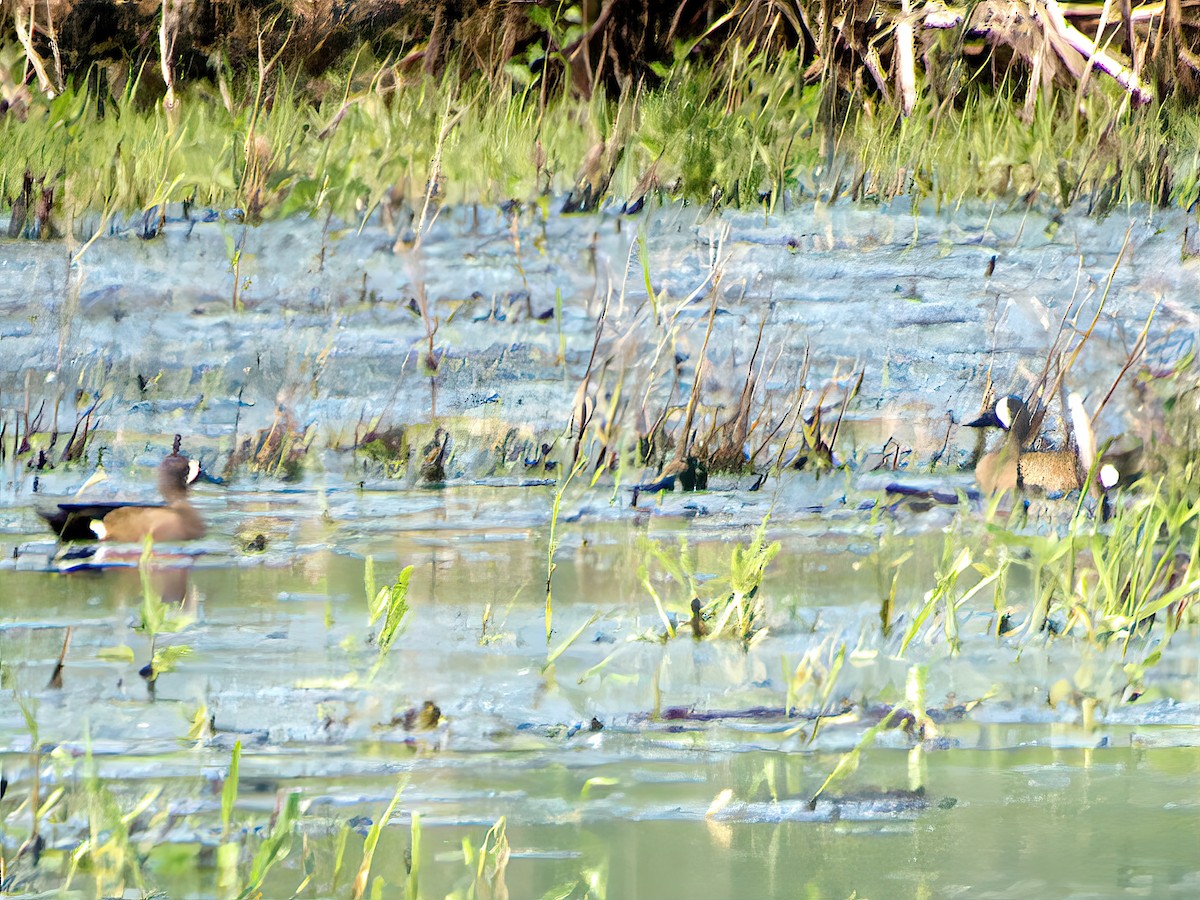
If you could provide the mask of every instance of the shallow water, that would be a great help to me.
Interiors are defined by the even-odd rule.
[[[766,397],[787,398],[807,346],[815,386],[867,372],[846,426],[851,470],[821,477],[787,470],[750,492],[753,477],[714,479],[712,491],[632,497],[633,474],[588,487],[583,474],[565,491],[557,526],[551,639],[546,638],[545,600],[555,476],[521,460],[569,418],[608,284],[614,284],[604,353],[637,384],[660,336],[647,333],[646,292],[637,266],[620,296],[635,223],[610,216],[521,220],[527,257],[518,271],[502,216],[445,211],[419,254],[394,254],[382,228],[334,235],[322,266],[318,225],[250,230],[248,311],[228,310],[223,224],[169,226],[164,240],[107,237],[89,249],[70,283],[61,246],[5,243],[0,261],[48,301],[33,315],[14,279],[0,281],[0,382],[6,423],[46,398],[64,436],[96,396],[102,424],[83,462],[35,471],[10,454],[0,464],[0,764],[10,789],[0,804],[0,843],[17,891],[51,890],[65,882],[69,854],[89,833],[88,752],[123,812],[161,788],[130,826],[147,884],[187,897],[234,897],[213,857],[221,836],[220,788],[236,741],[243,752],[232,840],[243,842],[242,881],[285,792],[302,794],[301,841],[269,873],[264,896],[289,896],[311,867],[307,896],[347,896],[367,831],[403,780],[404,794],[371,871],[401,891],[413,812],[421,814],[420,893],[440,897],[469,882],[460,847],[506,816],[513,853],[504,876],[512,897],[539,896],[564,883],[597,896],[1192,896],[1200,886],[1194,843],[1200,830],[1200,634],[1188,625],[1163,644],[1163,628],[1105,647],[1035,632],[995,637],[999,614],[987,591],[959,609],[957,654],[936,616],[903,653],[900,644],[949,545],[983,549],[993,537],[977,504],[915,512],[884,500],[888,472],[872,473],[889,437],[922,472],[950,435],[935,481],[949,490],[972,481],[944,464],[968,458],[973,441],[949,420],[977,409],[987,371],[1004,391],[1035,374],[1070,297],[1097,296],[1130,228],[1130,244],[1073,386],[1106,391],[1153,302],[1159,301],[1147,364],[1166,368],[1192,345],[1197,268],[1176,263],[1182,220],[1157,214],[1131,221],[1041,220],[1035,213],[804,208],[773,219],[663,209],[646,222],[653,280],[671,309],[704,281],[711,239],[729,224],[710,392],[735,398],[761,316],[772,309]],[[156,548],[150,590],[176,604],[160,635],[145,634],[139,548],[106,548],[103,558],[67,559],[42,531],[35,509],[78,490],[102,459],[109,478],[85,496],[152,499],[145,480],[175,431],[218,472],[240,436],[271,426],[279,403],[317,435],[301,476],[289,482],[240,470],[225,485],[196,488],[209,536],[186,546]],[[687,623],[691,591],[668,578],[647,542],[671,558],[685,538],[700,595],[715,596],[732,554],[769,515],[768,537],[782,544],[759,589],[766,629],[754,642],[692,640]],[[411,466],[398,477],[348,447],[369,422],[432,425],[434,405],[455,439],[444,487],[421,487]],[[890,706],[907,704],[914,666],[923,666],[924,704],[933,720],[923,742],[899,727],[880,731],[854,772],[808,802]],[[367,611],[367,560],[379,586],[414,565],[405,627],[381,665]],[[434,391],[418,369],[423,327],[406,303],[419,280],[438,309],[443,362]],[[30,829],[29,797],[37,748],[41,801],[65,788],[41,823],[46,845],[38,869],[14,855]],[[136,879],[99,866],[71,880],[80,897],[118,893]],[[683,308],[677,346],[694,364],[708,316],[703,301]],[[1108,435],[1127,427],[1138,394],[1124,383],[1100,424]],[[139,673],[153,652],[174,645],[190,650],[150,688]],[[878,617],[897,559],[908,553],[888,635]],[[1062,524],[1062,503],[1032,509],[1024,530],[1043,533]],[[670,641],[640,573],[643,564],[681,633]],[[1128,671],[1162,649],[1135,701],[1124,697]],[[1005,599],[1025,617],[1032,588],[1018,566]],[[537,314],[563,290],[563,316],[546,324],[524,316],[524,290]],[[404,721],[428,700],[441,708],[436,728]],[[347,855],[334,886],[335,846],[348,825]],[[71,636],[60,684],[50,685],[68,628]],[[803,664],[814,674],[789,696],[788,683]],[[579,631],[551,667],[547,656]]]
[[[414,775],[403,795],[423,813],[421,892],[441,897],[470,881],[461,858],[461,840],[479,841],[492,818],[507,814],[512,854],[505,878],[512,896],[537,897],[562,884],[593,878],[612,896],[694,897],[712,900],[729,897],[858,896],[1193,896],[1200,876],[1194,851],[1199,811],[1191,787],[1198,773],[1195,753],[1182,750],[1113,749],[1093,751],[1033,748],[1009,751],[969,750],[930,754],[921,763],[929,801],[914,811],[880,801],[808,809],[804,794],[835,761],[830,755],[791,755],[759,751],[697,760],[679,753],[672,762],[590,764],[570,757],[554,763],[531,755],[466,760],[442,759]],[[312,799],[305,828],[328,862],[333,833],[348,818],[377,816],[389,798],[378,776],[334,779],[311,777],[293,781]],[[178,896],[205,896],[213,883],[188,855],[173,861],[162,847],[152,855],[151,871]],[[393,886],[405,882],[403,855],[412,823],[401,813],[382,838],[375,872]],[[859,775],[864,784],[893,784],[909,777],[904,753],[876,752]],[[274,871],[266,896],[287,896],[302,876],[291,858]],[[752,798],[726,814],[704,819],[711,797],[728,786]],[[269,761],[261,761],[248,777],[266,780],[256,808],[265,816],[273,800]],[[617,783],[579,799],[581,788],[591,777],[612,777]],[[352,849],[346,862],[352,873],[359,859]]]
[[[10,509],[16,525],[5,534],[4,689],[33,709],[43,750],[43,795],[61,783],[71,795],[42,827],[49,846],[35,884],[50,885],[81,836],[80,757],[90,745],[102,780],[127,806],[160,787],[152,808],[172,816],[142,822],[151,882],[178,896],[223,896],[208,848],[220,839],[219,785],[235,740],[243,745],[237,821],[254,844],[283,792],[300,790],[318,896],[343,895],[361,852],[361,836],[351,836],[340,891],[332,888],[333,845],[348,821],[363,835],[404,778],[404,795],[372,872],[400,885],[413,811],[422,815],[422,894],[441,897],[466,878],[459,848],[504,815],[514,853],[505,876],[512,896],[537,896],[566,881],[602,877],[610,896],[818,896],[970,893],[1188,894],[1200,878],[1192,847],[1200,813],[1191,784],[1200,769],[1200,685],[1195,632],[1177,632],[1146,696],[1134,704],[1103,702],[1093,728],[1070,701],[1048,706],[1049,686],[1084,666],[1119,689],[1120,653],[1071,640],[996,638],[990,601],[963,612],[963,651],[952,656],[936,628],[899,656],[899,636],[881,637],[878,622],[880,524],[860,496],[841,517],[796,515],[771,531],[784,545],[762,585],[770,630],[747,651],[734,641],[656,640],[663,627],[636,573],[650,539],[667,548],[686,536],[700,579],[720,571],[735,541],[746,541],[760,511],[713,492],[688,498],[719,511],[683,517],[669,499],[643,516],[606,510],[588,490],[569,496],[554,583],[554,645],[598,614],[548,672],[543,600],[551,488],[475,487],[404,491],[199,489],[211,536],[163,557],[153,575],[156,590],[185,598],[186,627],[156,640],[192,649],[150,692],[137,670],[150,658],[150,637],[138,631],[142,593],[135,547],[96,571],[46,572],[54,545],[41,539],[30,508]],[[912,664],[927,664],[927,705],[948,711],[921,750],[900,730],[883,731],[856,773],[809,808],[808,800],[872,721],[872,704],[902,702]],[[368,555],[381,582],[413,563],[408,624],[374,681],[363,580]],[[811,742],[818,692],[799,693],[796,716],[785,715],[786,675],[808,651],[827,659],[843,641],[851,653],[832,700],[850,711],[826,721]],[[12,810],[28,789],[30,738],[22,710],[10,702],[0,708],[4,771],[10,782],[6,852],[11,858],[29,814]],[[944,535],[911,528],[916,560],[896,605],[910,611],[932,578]],[[303,878],[296,852],[272,871],[266,896],[287,896]],[[401,719],[430,699],[445,717],[432,731],[407,728]],[[230,535],[259,529],[271,535],[264,553],[238,551]],[[48,687],[68,624],[72,637],[61,688]],[[191,717],[203,705],[211,718],[211,735],[185,741]],[[687,598],[659,577],[658,587],[682,620]],[[103,650],[129,646],[133,659],[105,661]],[[728,788],[729,803],[707,819],[710,804]],[[80,896],[95,896],[90,878],[75,876]],[[1144,657],[1158,637],[1130,655]]]
[[[792,401],[807,352],[809,388],[834,404],[861,370],[862,390],[850,408],[842,453],[878,454],[889,437],[902,447],[902,462],[923,466],[950,436],[951,452],[941,463],[961,463],[971,441],[949,425],[976,415],[989,375],[1000,392],[1025,392],[1035,381],[1067,315],[1081,333],[1095,321],[1066,387],[1099,396],[1110,388],[1153,309],[1145,366],[1159,374],[1190,352],[1197,331],[1200,266],[1180,258],[1188,219],[1182,212],[1139,210],[1099,221],[1024,207],[916,208],[906,201],[881,206],[805,205],[768,217],[671,206],[638,217],[545,215],[529,206],[516,218],[517,243],[504,213],[484,208],[443,209],[417,248],[401,243],[373,219],[356,230],[300,220],[257,227],[170,218],[161,236],[148,242],[114,224],[71,265],[70,248],[54,243],[4,242],[0,258],[0,401],[11,436],[19,412],[33,418],[45,400],[40,430],[68,435],[93,403],[100,433],[88,458],[104,450],[108,465],[153,464],[172,432],[184,432],[189,453],[224,460],[239,439],[272,425],[280,406],[316,435],[315,448],[347,447],[370,427],[409,426],[438,418],[456,433],[448,475],[475,478],[497,475],[495,422],[515,429],[522,447],[559,434],[572,415],[602,309],[607,309],[592,388],[604,398],[619,382],[648,392],[651,419],[674,392],[689,391],[709,315],[707,286],[716,280],[718,301],[701,402],[734,408],[760,324],[765,320],[757,401],[778,408]],[[1140,394],[1126,377],[1097,424],[1102,439],[1137,426]],[[417,298],[427,300],[440,367],[433,385],[421,365],[428,341]],[[244,311],[234,310],[230,242],[243,244],[238,273]],[[324,463],[341,475],[346,463],[336,458]]]

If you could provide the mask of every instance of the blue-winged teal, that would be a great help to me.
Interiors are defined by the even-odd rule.
[[[198,539],[206,533],[205,523],[187,498],[188,487],[200,473],[199,462],[173,451],[158,468],[158,485],[165,505],[122,503],[60,503],[56,510],[38,512],[62,540],[102,540],[118,542],[141,542],[149,535],[156,541],[176,541]]]
[[[1076,449],[1055,451],[1029,450],[1028,446],[1034,436],[1030,434],[1033,418],[1025,401],[1016,396],[1007,396],[999,399],[991,411],[968,423],[967,427],[999,427],[1005,434],[999,446],[981,456],[976,465],[976,479],[982,491],[991,493],[1018,488],[1039,490],[1049,493],[1065,493],[1082,488],[1090,462],[1084,463]],[[1087,432],[1090,437],[1090,425]]]

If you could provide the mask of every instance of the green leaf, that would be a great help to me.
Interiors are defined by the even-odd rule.
[[[275,863],[287,856],[290,851],[292,836],[299,814],[300,792],[294,791],[289,793],[283,810],[277,820],[271,834],[262,844],[254,856],[249,883],[237,897],[242,900],[255,896],[259,891],[268,873]]]
[[[594,787],[611,787],[620,784],[620,779],[614,777],[600,776],[595,776],[587,780],[581,790],[581,797],[585,799],[589,796]]]
[[[97,651],[96,658],[103,661],[131,663],[135,661],[135,655],[133,650],[127,645],[122,644],[114,647],[102,648]]]
[[[371,866],[373,858],[382,830],[390,820],[407,784],[407,776],[399,782],[392,798],[382,815],[374,822],[369,830],[364,844],[362,860],[353,885],[352,896],[354,900],[358,900],[365,895]]]
[[[233,748],[229,770],[222,787],[221,802],[221,817],[223,838],[228,839],[232,813],[236,800],[238,792],[240,761],[242,745],[239,739]]]
[[[156,676],[173,671],[178,663],[193,652],[192,647],[185,645],[172,645],[156,651],[153,656],[152,665],[153,671]]]

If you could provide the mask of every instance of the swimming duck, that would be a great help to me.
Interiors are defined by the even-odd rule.
[[[999,444],[979,458],[974,471],[980,489],[965,491],[970,499],[1020,488],[1051,494],[1065,494],[1081,488],[1096,461],[1095,439],[1081,399],[1076,393],[1068,398],[1068,409],[1074,433],[1074,447],[1068,451],[1029,450],[1034,418],[1024,400],[1016,396],[1001,397],[990,411],[965,425],[974,428],[996,427],[1005,434]],[[959,499],[959,492],[891,481],[885,488],[887,494],[897,496],[910,503],[955,504]],[[1110,492],[1120,481],[1127,480],[1119,459],[1106,456],[1098,467],[1092,489],[1101,501],[1101,514],[1106,520],[1112,511]]]
[[[976,464],[976,479],[981,489],[987,493],[1018,489],[1032,489],[1048,493],[1067,493],[1081,488],[1095,455],[1094,442],[1079,397],[1073,394],[1068,402],[1072,420],[1076,425],[1078,446],[1072,449],[1053,451],[1028,449],[1033,418],[1023,398],[1012,395],[999,398],[991,411],[965,425],[976,428],[999,427],[1005,434],[999,446],[983,455]],[[1106,489],[1116,482],[1118,475],[1114,466],[1107,465],[1100,474],[1102,486]]]
[[[60,503],[54,511],[38,511],[62,541],[99,540],[118,542],[141,542],[149,535],[156,541],[177,541],[197,539],[206,534],[205,524],[188,499],[188,488],[200,473],[199,461],[180,455],[177,445],[175,451],[164,459],[158,470],[158,487],[166,504],[102,503]]]

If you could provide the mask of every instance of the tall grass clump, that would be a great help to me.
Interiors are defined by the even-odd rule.
[[[905,651],[922,630],[940,623],[952,651],[962,643],[962,610],[979,594],[990,598],[997,639],[1014,640],[1019,647],[1036,640],[1084,640],[1102,652],[1115,650],[1123,660],[1132,655],[1141,662],[1136,671],[1158,662],[1177,629],[1198,622],[1196,598],[1200,591],[1200,391],[1186,363],[1156,385],[1145,371],[1140,383],[1144,404],[1142,428],[1150,434],[1141,445],[1109,455],[1122,478],[1116,486],[1103,489],[1094,480],[1104,456],[1094,467],[1083,493],[1071,504],[1031,499],[1048,508],[1035,524],[1021,497],[1006,521],[994,512],[999,501],[994,500],[982,533],[958,528],[948,533],[935,582],[911,617],[900,647]],[[1165,400],[1153,395],[1167,391]]]
[[[675,547],[652,541],[644,542],[642,551],[647,560],[638,571],[642,585],[654,603],[668,639],[677,636],[677,621],[690,616],[690,632],[695,639],[730,636],[749,644],[766,635],[765,606],[760,590],[768,567],[781,550],[781,542],[767,540],[767,516],[751,535],[748,542],[734,544],[719,575],[701,585],[696,573],[696,556],[683,537]],[[664,600],[656,586],[650,563],[675,585],[675,599]]]

